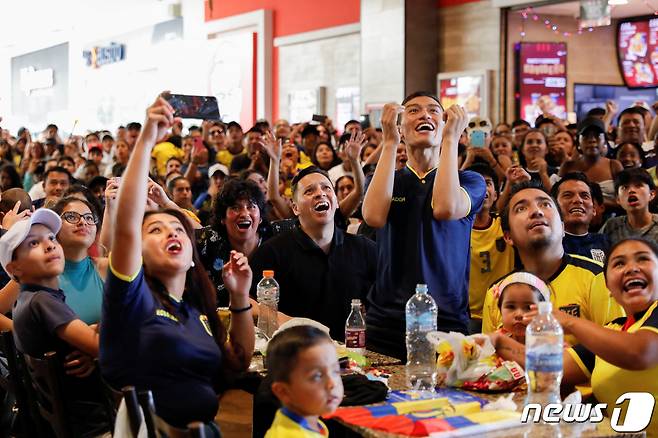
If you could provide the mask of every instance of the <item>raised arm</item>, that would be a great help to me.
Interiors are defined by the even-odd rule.
[[[112,178],[107,181],[105,193],[105,206],[99,242],[104,251],[105,257],[112,250],[112,238],[116,215],[116,209],[118,192],[119,190],[120,178]]]
[[[458,159],[458,145],[459,139],[468,122],[468,117],[464,109],[456,104],[445,110],[443,117],[446,122],[443,131],[441,146],[440,158],[432,194],[433,217],[437,220],[450,220],[461,219],[469,214],[471,207],[471,200],[469,195],[460,185],[458,170],[459,166]]]
[[[236,371],[246,370],[249,366],[254,348],[255,339],[253,318],[251,310],[243,311],[253,305],[249,297],[249,291],[252,281],[252,272],[246,256],[235,251],[231,251],[229,263],[225,264],[222,273],[224,284],[229,292],[230,296],[231,321],[229,339],[225,346],[226,358],[230,368]]]
[[[147,110],[146,121],[134,148],[126,169],[122,177],[122,181],[119,191],[117,209],[122,213],[116,215],[116,225],[112,234],[112,266],[118,273],[128,276],[132,276],[140,269],[142,253],[142,234],[141,229],[147,198],[147,191],[148,173],[150,164],[151,150],[158,140],[164,137],[174,122],[174,111],[170,104],[160,95],[156,100]]]
[[[339,204],[340,211],[345,218],[349,218],[357,209],[362,200],[365,184],[365,176],[359,162],[360,152],[368,141],[366,137],[363,133],[356,135],[356,132],[353,132],[349,141],[345,147],[347,158],[350,162],[354,177],[354,182],[355,186],[353,191],[342,200]]]
[[[632,333],[608,329],[586,319],[573,317],[557,310],[554,314],[562,326],[565,332],[574,335],[583,346],[600,358],[611,364],[627,370],[645,370],[658,366],[658,329],[649,328]]]
[[[279,191],[279,172],[282,149],[282,139],[276,139],[269,129],[263,137],[262,148],[266,152],[270,159],[267,179],[268,191],[268,199],[272,204],[277,214],[283,219],[288,218],[292,218],[294,214],[290,206],[282,196]]]
[[[389,103],[384,106],[381,121],[383,132],[383,142],[381,155],[376,167],[372,180],[366,193],[363,205],[363,217],[367,224],[374,228],[381,228],[386,224],[393,194],[393,190],[397,148],[400,142],[400,135],[397,124],[397,117],[405,108],[395,103]]]

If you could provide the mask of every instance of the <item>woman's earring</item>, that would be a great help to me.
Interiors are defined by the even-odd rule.
[[[192,261],[190,267],[195,267],[195,263],[196,262]]]

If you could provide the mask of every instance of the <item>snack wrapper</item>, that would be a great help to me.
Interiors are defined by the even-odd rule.
[[[467,336],[457,332],[432,332],[428,334],[428,338],[438,353],[437,364],[437,382],[445,385],[476,391],[505,391],[513,388],[524,378],[524,371],[516,362],[503,360],[495,354],[495,350],[488,336],[475,335]]]

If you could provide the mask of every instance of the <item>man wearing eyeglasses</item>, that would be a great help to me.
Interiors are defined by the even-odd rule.
[[[399,358],[405,358],[405,304],[414,292],[416,284],[425,282],[438,307],[437,328],[442,331],[457,331],[468,334],[469,317],[468,302],[468,282],[470,266],[470,234],[475,215],[482,205],[486,189],[483,177],[475,172],[458,170],[458,141],[468,122],[468,116],[463,108],[455,105],[444,111],[437,97],[429,93],[419,92],[407,97],[401,104],[388,103],[382,112],[383,146],[381,156],[367,191],[363,207],[363,215],[367,224],[377,229],[378,265],[376,282],[368,297],[369,306],[366,316],[368,346],[373,350]],[[407,146],[408,158],[406,167],[395,171],[397,146],[403,138]]]

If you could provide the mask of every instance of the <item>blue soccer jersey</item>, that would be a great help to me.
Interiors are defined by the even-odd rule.
[[[470,267],[470,235],[475,215],[482,205],[487,187],[481,174],[469,171],[459,172],[460,185],[469,197],[471,207],[469,212],[464,218],[456,220],[437,220],[433,218],[432,203],[432,191],[436,172],[436,168],[422,176],[408,166],[395,172],[393,195],[386,225],[377,231],[377,247],[378,257],[376,285],[369,295],[369,308],[367,314],[368,325],[390,329],[400,336],[394,342],[404,348],[405,319],[405,303],[414,294],[416,284],[425,282],[438,307],[438,329],[444,331],[459,331],[467,334],[469,321],[469,305],[468,283]]]
[[[132,278],[117,273],[110,267],[105,285],[100,336],[100,361],[103,377],[116,388],[132,385],[139,389],[148,389],[153,391],[157,413],[172,425],[183,427],[193,421],[212,422],[218,410],[218,401],[215,388],[221,369],[221,353],[209,326],[207,316],[184,300],[180,301],[170,298],[167,308],[155,297],[146,281],[143,268]]]

